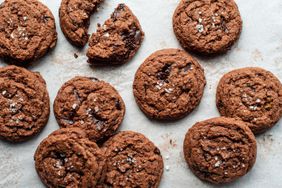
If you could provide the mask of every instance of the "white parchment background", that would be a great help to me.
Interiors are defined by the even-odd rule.
[[[199,107],[191,114],[182,120],[171,123],[162,123],[149,120],[141,113],[134,100],[132,92],[132,84],[135,72],[144,59],[156,50],[173,47],[180,48],[172,29],[172,16],[179,0],[105,0],[98,12],[92,16],[90,32],[95,31],[97,23],[103,23],[110,15],[118,3],[126,3],[138,17],[146,35],[141,48],[133,60],[124,66],[91,69],[86,62],[85,50],[78,50],[67,42],[60,29],[58,15],[59,0],[44,0],[43,2],[50,8],[56,18],[58,37],[58,43],[56,48],[29,68],[34,71],[39,71],[46,80],[52,104],[58,90],[63,83],[76,75],[93,76],[109,82],[117,88],[126,103],[127,111],[121,130],[133,130],[143,133],[159,147],[162,153],[167,171],[165,169],[160,188],[202,187],[214,187],[200,181],[189,171],[183,159],[182,144],[186,131],[196,122],[219,115],[215,103],[215,92],[217,83],[223,74],[237,68],[249,66],[259,66],[271,71],[282,80],[282,0],[237,0],[243,21],[243,30],[240,40],[227,54],[210,59],[202,59],[197,57],[204,69],[207,80],[204,96]],[[33,154],[41,140],[58,127],[51,108],[49,123],[40,135],[23,144],[10,144],[0,141],[0,188],[39,188],[44,187],[40,181],[34,168]],[[282,144],[282,126],[281,120],[277,126],[257,138],[258,146],[257,162],[251,172],[234,183],[220,187],[233,187],[248,188],[252,187],[261,188],[282,187]],[[4,62],[0,59],[0,66],[6,66]],[[78,59],[74,59],[74,52],[79,55]]]

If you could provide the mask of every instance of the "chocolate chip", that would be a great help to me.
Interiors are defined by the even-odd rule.
[[[169,64],[165,64],[165,65],[161,70],[161,71],[157,73],[157,78],[160,80],[166,81],[170,74],[171,69],[171,65]]]
[[[115,103],[115,107],[119,110],[121,110],[121,106],[119,101],[116,101]]]

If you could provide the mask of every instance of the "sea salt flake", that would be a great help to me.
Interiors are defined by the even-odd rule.
[[[158,81],[157,84],[158,85],[161,87],[164,85],[164,81]]]
[[[108,32],[103,35],[105,37],[109,37],[110,35]]]
[[[76,109],[78,105],[76,103],[72,105],[72,109]]]
[[[162,88],[158,85],[154,86],[159,90]]]
[[[86,110],[86,113],[90,116],[92,116],[91,113],[92,110],[89,108]]]
[[[171,93],[173,90],[173,88],[166,88],[165,91],[167,93]]]
[[[3,92],[2,90],[2,95],[4,95],[8,92],[5,90]]]
[[[257,110],[257,106],[249,106],[249,109],[253,111],[256,111]]]
[[[201,33],[204,31],[204,26],[201,24],[197,24],[196,27],[197,31]]]
[[[198,21],[200,23],[202,23],[202,18],[199,18]]]
[[[95,106],[94,110],[96,113],[99,112],[99,107]]]
[[[24,16],[23,19],[25,21],[29,18],[26,16]]]
[[[217,167],[219,167],[221,165],[221,161],[217,161],[214,166]]]
[[[18,108],[17,110],[16,103],[11,103],[9,107],[10,107],[10,111],[14,113],[17,112]]]
[[[133,157],[129,156],[128,156],[126,160],[126,162],[128,162],[130,164],[137,162],[136,161]]]
[[[256,103],[260,103],[261,101],[261,99],[257,99],[256,102]]]

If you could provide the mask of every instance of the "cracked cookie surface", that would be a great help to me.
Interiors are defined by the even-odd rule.
[[[99,182],[103,172],[104,159],[103,154],[97,144],[89,140],[86,135],[84,131],[78,128],[64,128],[56,131],[51,134],[45,139],[41,142],[36,151],[34,157],[36,170],[41,179],[46,186],[51,188],[58,187],[95,187],[98,182]]]
[[[5,0],[0,6],[0,57],[6,58],[12,62],[21,63],[21,64],[33,61],[41,57],[47,53],[47,51],[55,47],[57,39],[56,27],[54,18],[50,10],[44,5],[40,2],[36,0]]]
[[[224,75],[221,79],[217,88],[217,92],[216,99],[217,107],[221,115],[229,117],[239,118],[244,121],[249,123],[249,126],[255,134],[261,133],[274,126],[279,120],[282,116],[282,86],[280,81],[270,72],[260,68],[254,67],[245,68],[234,70]]]
[[[175,11],[173,18],[173,26],[176,37],[184,48],[191,51],[202,54],[207,55],[217,54],[226,52],[238,39],[240,35],[242,28],[242,22],[241,18],[240,13],[236,4],[233,0],[182,0]]]
[[[156,52],[149,56],[136,72],[133,87],[134,95],[137,103],[142,111],[150,118],[162,120],[174,120],[179,119],[187,115],[197,107],[202,97],[206,82],[203,69],[197,61],[185,52],[183,50],[173,49],[164,49]]]
[[[105,170],[105,180],[101,187],[107,187],[120,188],[124,187],[157,188],[160,182],[163,171],[163,160],[160,152],[158,148],[149,140],[142,134],[130,131],[123,131],[118,133],[105,142],[102,148],[105,152],[106,161]]]
[[[137,51],[140,47],[143,40],[144,36],[140,23],[136,17],[128,7],[124,4],[119,4],[111,16],[102,26],[98,27],[97,32],[92,35],[89,42],[89,48],[87,52],[87,55],[89,59],[88,62],[91,64],[100,65],[119,64],[123,64],[129,61],[135,55]]]
[[[86,131],[90,139],[96,141],[100,141],[105,138],[110,136],[118,129],[122,122],[125,114],[125,105],[121,97],[115,89],[109,84],[103,81],[99,81],[99,80],[95,78],[83,77],[75,77],[64,84],[59,91],[56,98],[54,102],[54,111],[57,121],[61,127],[80,127]]]
[[[23,141],[35,135],[41,131],[46,124],[48,120],[50,111],[49,96],[46,88],[46,84],[42,77],[37,73],[31,72],[23,68],[18,67],[14,66],[8,66],[6,67],[0,68],[0,126],[0,137],[3,139],[15,142]]]
[[[97,6],[104,0],[62,0],[61,5],[59,10],[60,24],[62,30],[67,39],[73,44],[79,47],[83,47],[88,41],[89,36],[88,31],[88,30],[90,23],[90,18],[93,13],[97,8]]]
[[[184,149],[184,155],[187,163],[193,173],[202,180],[217,184],[226,183],[231,182],[248,173],[255,163],[257,150],[255,137],[250,129],[244,122],[230,118],[220,117],[222,118],[215,118],[196,123],[192,128],[190,128],[185,137],[183,149]]]

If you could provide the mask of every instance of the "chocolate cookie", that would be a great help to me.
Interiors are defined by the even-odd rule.
[[[97,6],[103,1],[101,0],[62,0],[61,5],[59,10],[60,24],[62,30],[66,38],[73,44],[79,47],[83,47],[88,41],[89,36],[88,31],[88,30],[90,23],[90,17],[97,8]]]
[[[57,121],[61,127],[79,127],[85,129],[90,139],[95,141],[99,141],[105,138],[110,136],[118,129],[121,124],[124,117],[125,111],[125,105],[121,97],[115,89],[109,84],[103,81],[99,81],[99,80],[95,78],[81,77],[75,77],[64,84],[59,91],[55,100],[54,105],[54,111]]]
[[[217,89],[217,93],[216,100],[218,109],[221,115],[229,117],[239,118],[244,121],[250,123],[249,126],[255,135],[256,134],[261,133],[274,126],[282,116],[282,86],[279,80],[270,72],[260,68],[250,67],[235,70],[228,73],[224,75],[220,81]]]
[[[104,143],[103,148],[105,151],[106,161],[105,170],[106,174],[105,176],[105,180],[102,187],[122,188],[123,187],[157,188],[160,182],[163,171],[163,160],[159,150],[155,145],[142,134],[130,131],[124,131],[117,134]]]
[[[17,142],[23,141],[35,135],[41,131],[46,124],[48,120],[50,111],[49,96],[46,88],[46,84],[42,77],[37,73],[31,72],[23,68],[18,67],[14,66],[8,66],[0,68],[0,138],[10,141]]]
[[[174,120],[179,119],[190,113],[199,103],[203,94],[204,88],[206,83],[204,73],[204,71],[198,62],[184,51],[176,49],[164,49],[156,52],[146,59],[144,63],[141,65],[136,73],[133,88],[135,98],[138,105],[145,114],[151,118],[162,120]]]
[[[89,58],[88,62],[91,64],[101,65],[116,64],[121,64],[125,63],[131,59],[135,55],[137,51],[140,47],[144,37],[144,34],[138,20],[128,7],[124,4],[119,4],[118,6],[112,14],[110,19],[105,22],[103,26],[98,27],[97,32],[92,35],[89,42],[89,48],[87,54],[88,58]]]
[[[184,48],[198,53],[206,55],[217,54],[225,52],[237,41],[240,35],[242,28],[242,22],[239,10],[234,0],[181,0],[181,1],[176,10],[173,17],[173,26],[176,37]]]
[[[194,174],[202,180],[217,184],[228,183],[235,180],[249,172],[255,163],[257,150],[255,137],[250,129],[244,122],[230,118],[220,117],[222,118],[215,118],[196,123],[192,128],[190,128],[185,137],[184,144],[184,153],[186,161]]]
[[[40,2],[36,0],[5,0],[0,6],[0,56],[8,59],[17,63],[21,63],[33,61],[41,57],[47,53],[47,51],[55,47],[57,39],[56,27],[54,18],[50,10],[44,5]]]
[[[103,153],[97,145],[96,143],[92,142],[86,138],[86,134],[81,129],[77,128],[67,128],[56,131],[43,140],[38,147],[34,156],[36,170],[41,179],[46,186],[51,188],[58,187],[95,187],[99,182],[103,172],[102,170],[104,165]]]

